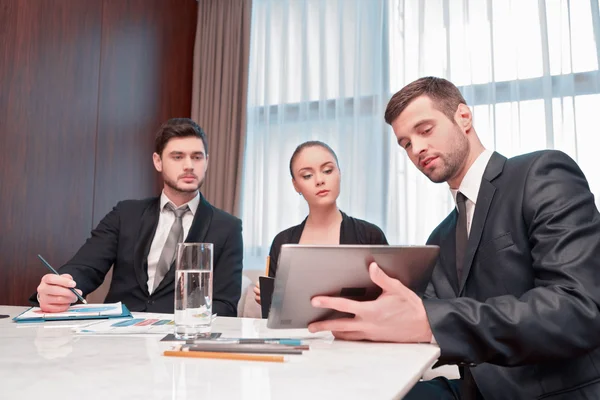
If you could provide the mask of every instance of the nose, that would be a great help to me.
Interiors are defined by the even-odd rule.
[[[193,170],[193,163],[191,157],[185,157],[184,162],[184,170]]]
[[[325,182],[325,175],[322,173],[318,173],[315,175],[316,179],[316,185],[317,187],[322,186]]]
[[[411,142],[411,150],[414,157],[417,157],[426,150],[427,146],[425,142],[425,141],[420,138],[414,138]]]

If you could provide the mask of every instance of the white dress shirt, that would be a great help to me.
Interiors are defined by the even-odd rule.
[[[450,189],[456,205],[456,203],[457,194],[459,190],[466,198],[465,207],[466,205],[467,221],[467,233],[469,236],[478,194],[483,176],[486,168],[493,153],[492,151],[485,149],[478,157],[468,170],[463,179],[458,190]]]
[[[175,221],[175,215],[172,211],[165,209],[165,205],[170,202],[174,205],[163,191],[160,198],[160,209],[158,225],[152,242],[148,256],[148,280],[147,284],[149,293],[152,293],[154,286],[154,279],[156,272],[158,262],[172,226]],[[175,208],[179,209],[188,206],[190,210],[184,214],[182,218],[183,234],[184,240],[187,236],[190,228],[192,224],[195,213],[199,204],[200,196],[198,192],[197,195],[191,201]]]
[[[460,185],[459,189],[450,189],[456,205],[456,203],[457,194],[459,190],[466,198],[465,204],[467,216],[467,233],[469,236],[472,223],[474,212],[481,183],[485,170],[493,153],[491,150],[485,149],[478,157],[466,173]],[[438,344],[433,335],[431,342],[433,344]]]

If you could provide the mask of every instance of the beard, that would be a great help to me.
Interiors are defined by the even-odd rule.
[[[450,150],[447,154],[439,154],[438,158],[442,161],[440,166],[429,174],[425,174],[433,183],[441,183],[446,182],[456,176],[462,167],[470,151],[470,144],[467,138],[462,133],[458,127],[455,127],[454,132],[454,137],[455,139]]]
[[[204,182],[204,180],[200,181],[196,188],[194,188],[182,187],[178,186],[178,182],[169,178],[168,177],[163,175],[163,180],[165,184],[173,190],[180,193],[192,193],[200,189]]]

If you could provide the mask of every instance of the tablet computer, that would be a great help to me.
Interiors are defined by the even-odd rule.
[[[368,271],[369,264],[374,261],[390,276],[400,281],[420,296],[425,292],[439,254],[439,246],[336,245],[295,245],[287,244],[282,246],[278,263],[278,267],[267,325],[268,328],[279,329],[306,328],[311,322],[353,316],[348,314],[328,309],[313,308],[309,301],[317,295],[338,296],[360,301],[375,300],[381,293],[381,289],[371,281]]]

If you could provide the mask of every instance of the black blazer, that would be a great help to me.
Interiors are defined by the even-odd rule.
[[[362,244],[387,245],[388,243],[384,233],[380,228],[373,224],[362,220],[351,217],[340,211],[342,215],[342,220],[340,230],[340,244]],[[289,228],[277,234],[272,243],[270,250],[270,259],[269,276],[275,277],[277,269],[277,264],[282,244],[298,244],[305,226],[306,219],[300,224]]]
[[[174,265],[169,271],[155,291],[150,296],[147,286],[147,258],[158,223],[160,197],[141,200],[128,200],[119,202],[100,222],[92,232],[91,236],[72,259],[61,268],[59,273],[70,273],[85,296],[101,285],[110,267],[114,265],[113,276],[105,302],[122,302],[132,311],[167,313],[174,313]],[[221,316],[237,316],[237,305],[241,292],[243,246],[241,220],[211,205],[200,194],[200,201],[185,242],[200,242],[213,243],[213,312]]]
[[[434,231],[427,243],[441,245],[441,250],[424,303],[433,334],[441,349],[440,363],[462,365],[465,378],[463,397],[472,398],[476,386],[486,400],[507,399],[535,399],[570,400],[600,398],[600,216],[584,175],[573,160],[560,151],[541,151],[508,159],[496,153],[490,159],[482,179],[469,238],[462,279],[457,281],[455,261],[455,227],[458,213],[454,210]]]

